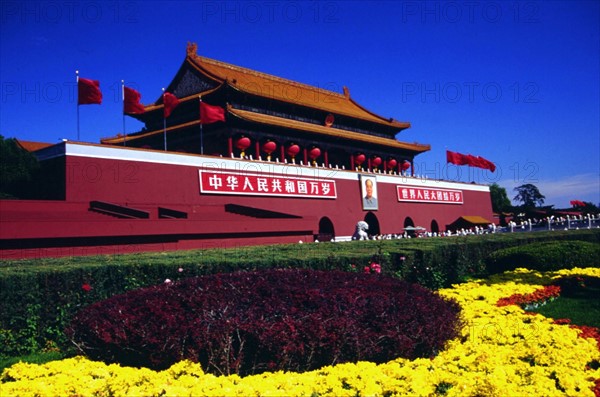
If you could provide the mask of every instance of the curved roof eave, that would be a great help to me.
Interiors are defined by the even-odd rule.
[[[197,94],[186,96],[188,97],[180,98],[177,99],[181,102],[187,102],[194,99],[198,98],[200,96],[207,95],[212,93],[220,89],[223,85],[223,84],[220,85],[214,88],[207,90]],[[157,103],[159,104],[154,104],[145,106],[145,113],[152,111],[155,111],[159,109],[163,109],[164,105],[161,103]]]
[[[239,109],[235,109],[228,105],[227,110],[229,114],[246,121],[278,127],[288,128],[300,131],[309,132],[332,137],[350,140],[398,149],[407,150],[417,153],[425,152],[430,150],[431,146],[426,144],[400,142],[394,139],[384,138],[335,128],[312,124],[290,119],[286,119],[278,117]]]
[[[121,135],[114,137],[101,138],[100,140],[101,144],[110,144],[112,145],[131,141],[155,135],[187,128],[193,126],[200,124],[200,120],[195,120],[189,122],[168,127],[166,129],[161,129],[149,131],[134,135]]]

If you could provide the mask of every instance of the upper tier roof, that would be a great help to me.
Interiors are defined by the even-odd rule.
[[[228,112],[232,115],[244,120],[283,128],[294,129],[300,131],[308,131],[325,136],[341,139],[351,140],[362,143],[367,143],[395,149],[402,149],[409,150],[416,153],[421,153],[430,150],[430,145],[402,142],[392,139],[375,136],[318,125],[285,118],[284,118],[228,107]]]
[[[242,92],[266,98],[312,108],[337,115],[343,115],[375,123],[399,130],[410,128],[410,123],[397,121],[393,119],[380,116],[366,109],[350,98],[349,90],[344,86],[344,93],[338,93],[320,88],[219,61],[197,55],[197,44],[189,43],[187,49],[187,56],[179,72],[189,66],[201,73],[219,85],[226,84]],[[156,107],[162,107],[162,96],[154,106],[149,106],[146,110],[151,110]],[[169,87],[177,83],[177,76]],[[181,100],[197,98],[193,95]]]
[[[325,137],[356,141],[362,144],[367,143],[391,149],[400,149],[407,150],[417,153],[421,153],[430,150],[430,145],[401,142],[393,139],[376,136],[338,129],[334,127],[328,127],[275,116],[268,115],[239,109],[234,109],[230,104],[227,108],[228,119],[233,116],[246,121],[294,130],[308,132]],[[164,133],[163,128],[134,135],[105,138],[100,141],[104,144],[121,144],[125,142],[158,135]],[[172,126],[165,128],[167,132],[175,131],[196,126],[200,124],[200,120],[195,120]]]

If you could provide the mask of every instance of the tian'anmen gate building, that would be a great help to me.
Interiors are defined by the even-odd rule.
[[[176,96],[180,102],[167,120],[167,148],[174,151],[230,157],[239,157],[242,150],[249,157],[303,163],[315,162],[328,168],[332,163],[350,170],[357,166],[376,171],[400,171],[404,161],[412,162],[416,155],[430,149],[429,145],[400,142],[395,139],[396,134],[410,127],[409,123],[382,117],[369,111],[352,99],[346,86],[343,93],[333,92],[199,56],[195,44],[189,44],[185,61],[166,90]],[[163,96],[155,104],[147,107],[145,113],[133,116],[146,124],[144,131],[126,136],[103,139],[102,144],[164,149]],[[226,109],[226,122],[204,125],[200,134],[200,98],[208,104],[221,106]]]
[[[36,155],[52,185],[39,200],[22,200],[1,207],[0,257],[49,256],[220,247],[256,244],[342,240],[350,240],[359,221],[367,222],[369,235],[398,235],[419,226],[435,234],[460,225],[488,225],[493,218],[489,188],[482,185],[423,179],[414,176],[412,166],[415,156],[430,149],[430,145],[398,141],[395,137],[411,124],[375,114],[353,99],[345,86],[342,92],[334,92],[200,56],[196,44],[188,44],[186,58],[162,96],[154,103],[131,115],[146,124],[142,131],[103,139],[100,144],[65,142],[55,145],[44,145],[22,142],[22,146]]]

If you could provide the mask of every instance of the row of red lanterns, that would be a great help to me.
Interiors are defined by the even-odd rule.
[[[365,162],[366,158],[365,154],[360,153],[360,154],[355,155],[354,160],[359,167]],[[383,162],[382,158],[380,156],[376,156],[371,159],[371,164],[374,168],[378,168]],[[392,158],[387,161],[387,169],[394,169],[398,164],[397,160]],[[405,160],[401,165],[400,168],[402,171],[406,171],[410,166],[410,162]]]
[[[287,154],[293,159],[300,151],[300,147],[296,144],[291,144],[287,149]],[[321,149],[315,146],[307,153],[309,158],[314,161],[321,155]]]
[[[244,156],[245,152],[251,144],[250,138],[243,136],[236,140],[236,148],[241,151],[241,156]],[[276,142],[272,141],[267,141],[262,145],[262,149],[268,156],[268,160],[270,160],[271,155],[277,148]],[[300,146],[296,144],[291,144],[287,149],[287,155],[293,158],[301,151]],[[314,147],[307,153],[311,160],[315,161],[321,154],[321,151],[319,147]],[[360,168],[367,158],[365,154],[359,153],[353,157],[355,162]],[[374,156],[371,160],[371,166],[378,168],[383,162],[382,158],[379,156]],[[398,164],[397,160],[392,158],[387,161],[387,169],[395,169]],[[404,161],[400,166],[400,171],[406,171],[410,166],[410,162]]]
[[[250,147],[251,141],[249,137],[242,136],[236,140],[236,148],[241,151],[241,156],[243,157],[246,150]],[[262,144],[262,149],[268,156],[269,161],[271,155],[277,148],[276,142],[272,141],[268,141]],[[300,151],[300,146],[296,144],[291,144],[287,149],[287,154],[293,159]],[[317,159],[321,154],[321,150],[317,147],[313,147],[308,153],[308,155],[313,161]]]

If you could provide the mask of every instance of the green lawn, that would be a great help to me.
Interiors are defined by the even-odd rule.
[[[566,318],[571,320],[572,324],[590,326],[600,328],[600,279],[590,279],[586,282],[585,287],[578,288],[569,293],[561,293],[561,296],[534,311],[551,318],[558,319]]]
[[[61,360],[67,356],[63,353],[58,351],[49,352],[33,353],[28,355],[15,357],[0,358],[0,374],[3,369],[7,368],[19,362],[24,362],[38,364],[42,364],[50,361]]]

